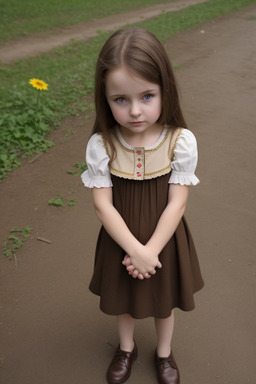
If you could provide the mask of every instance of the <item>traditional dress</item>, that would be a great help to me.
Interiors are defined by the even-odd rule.
[[[86,153],[86,160],[88,168],[82,175],[82,180],[85,186],[90,188],[113,187],[113,204],[124,220],[132,233],[142,244],[146,244],[152,235],[155,229],[160,217],[168,202],[169,183],[184,185],[197,185],[199,181],[194,172],[197,164],[197,144],[194,135],[187,129],[175,129],[165,126],[160,137],[155,144],[149,147],[133,147],[126,143],[117,126],[113,132],[113,141],[116,151],[116,156],[109,167],[110,147],[100,134],[93,134],[88,143]],[[89,289],[95,294],[100,296],[100,307],[103,312],[112,315],[129,314],[134,318],[139,319],[149,317],[165,318],[169,317],[173,308],[177,307],[186,311],[194,309],[194,293],[201,289],[204,285],[193,240],[185,218],[183,216],[174,234],[160,254],[159,259],[162,264],[162,268],[157,270],[156,274],[144,280],[135,279],[129,275],[122,261],[126,253],[108,234],[103,226],[100,231],[96,249],[94,271]]]

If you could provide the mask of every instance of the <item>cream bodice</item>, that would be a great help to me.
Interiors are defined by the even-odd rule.
[[[196,168],[198,155],[197,152],[197,145],[195,137],[189,129],[181,129],[179,128],[174,131],[166,126],[161,135],[155,144],[150,147],[133,147],[127,144],[122,137],[119,128],[115,129],[112,139],[116,150],[116,156],[109,167],[110,152],[110,148],[109,144],[105,142],[101,134],[94,134],[90,139],[87,146],[86,155],[86,161],[88,169],[81,175],[84,185],[90,188],[112,187],[111,174],[119,177],[141,181],[154,178],[168,173],[172,170],[169,183],[185,185],[196,185],[199,181],[194,172]]]

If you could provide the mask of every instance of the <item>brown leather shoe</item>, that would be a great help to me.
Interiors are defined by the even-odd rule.
[[[157,351],[155,354],[155,362],[157,371],[157,375],[159,383],[160,384],[179,384],[180,382],[180,377],[178,368],[173,356],[172,353],[166,358],[159,358],[157,355]]]
[[[121,351],[120,346],[118,347],[109,367],[107,373],[107,379],[109,384],[115,384],[124,383],[129,377],[131,373],[132,363],[136,360],[137,356],[137,347],[135,342],[133,351],[131,352]]]

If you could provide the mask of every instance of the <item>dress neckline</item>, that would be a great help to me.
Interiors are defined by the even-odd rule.
[[[167,133],[167,128],[165,124],[164,127],[161,133],[161,134],[157,140],[153,145],[144,147],[138,147],[132,146],[125,141],[120,131],[120,129],[118,125],[117,127],[116,125],[115,130],[117,137],[123,146],[128,149],[132,150],[135,148],[143,148],[146,150],[151,150],[157,148],[159,144],[163,141]]]

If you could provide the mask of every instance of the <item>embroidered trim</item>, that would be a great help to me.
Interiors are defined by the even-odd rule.
[[[146,154],[146,152],[148,153],[153,152],[159,149],[164,144],[168,137],[168,129],[167,127],[166,133],[164,137],[158,145],[154,148],[150,149],[145,149],[148,147],[143,147]],[[136,146],[132,148],[131,149],[124,146],[120,140],[117,134],[116,135],[116,131],[114,131],[115,138],[117,139],[117,142],[122,148],[123,149],[128,152],[132,152],[137,148],[143,148],[141,147],[136,147]],[[163,131],[165,129],[164,127]]]
[[[112,168],[111,167],[110,173],[116,176],[122,177],[121,176],[121,174],[128,177],[125,178],[136,180],[139,180],[150,179],[150,176],[154,175],[154,177],[153,178],[161,176],[166,174],[170,172],[171,168],[171,166],[168,166],[156,172],[149,173],[145,173],[143,178],[137,177],[139,178],[135,178],[133,173],[128,173]]]

